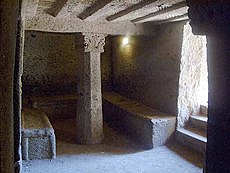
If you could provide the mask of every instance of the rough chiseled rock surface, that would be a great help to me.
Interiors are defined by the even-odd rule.
[[[76,44],[75,35],[73,34],[59,34],[39,32],[30,31],[26,31],[25,42],[24,62],[23,77],[23,90],[24,94],[29,95],[39,95],[49,94],[47,95],[56,94],[64,94],[75,93],[77,88],[77,66],[79,62],[78,60]],[[102,81],[103,89],[109,89],[110,87],[111,64],[110,55],[110,38],[107,38],[105,48],[105,52],[102,54],[101,61]]]
[[[208,81],[207,77],[208,77],[207,67],[206,42],[206,38],[201,36],[194,36],[192,33],[192,29],[188,23],[184,28],[184,36],[180,69],[179,93],[178,100],[178,125],[183,126],[188,120],[190,115],[196,114],[195,115],[199,114],[200,105],[207,105],[208,97]]]
[[[126,45],[122,45],[122,41],[123,37],[115,37],[113,40],[113,84],[114,90],[127,97],[135,100],[148,106],[173,115],[177,115],[177,106],[178,88],[180,69],[180,64],[183,35],[183,29],[184,23],[176,23],[174,24],[164,25],[164,27],[156,27],[156,37],[130,37],[130,44]]]

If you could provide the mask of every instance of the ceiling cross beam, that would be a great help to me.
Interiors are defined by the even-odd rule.
[[[98,0],[93,4],[80,14],[77,16],[82,20],[84,20],[91,16],[98,11],[104,7],[111,2],[113,1],[111,0]]]
[[[134,11],[136,11],[144,7],[157,1],[158,0],[146,0],[142,1],[142,2],[131,6],[126,9],[123,10],[113,15],[107,17],[106,19],[109,21],[113,21]]]
[[[47,10],[47,13],[53,16],[54,17],[56,17],[68,1],[69,0],[56,0],[52,5],[52,7]]]
[[[172,6],[161,10],[153,13],[151,13],[145,16],[137,18],[137,19],[132,20],[133,23],[139,23],[151,21],[153,17],[167,13],[171,11],[179,9],[187,6],[187,3],[184,1],[181,2],[173,5]]]
[[[183,21],[189,21],[189,18],[187,13],[182,15],[181,15],[170,18],[162,21],[152,23],[155,25],[158,25],[166,23],[174,22]]]

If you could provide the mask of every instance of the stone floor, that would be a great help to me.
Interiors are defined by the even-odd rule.
[[[23,161],[23,168],[22,173],[201,173],[202,161],[203,160],[202,156],[197,153],[175,143],[171,143],[166,146],[159,147],[151,150],[143,150],[120,133],[105,125],[105,139],[103,144],[91,146],[81,145],[76,144],[74,138],[74,120],[64,120],[52,123],[55,129],[57,138],[57,159],[53,160],[41,160]]]

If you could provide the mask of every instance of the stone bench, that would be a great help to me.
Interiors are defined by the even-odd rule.
[[[146,149],[150,149],[159,146],[165,145],[169,141],[175,130],[176,126],[176,117],[165,114],[139,103],[126,98],[114,92],[107,92],[103,94],[103,107],[104,117],[105,121],[114,127],[120,130],[129,136],[134,141]]]
[[[54,159],[56,156],[56,146],[54,130],[48,119],[47,115],[41,110],[39,109],[23,109],[22,112],[22,156],[23,160],[44,159]]]
[[[51,121],[56,119],[59,118],[74,118],[76,115],[77,100],[78,96],[77,94],[73,95],[75,94],[70,95],[70,94],[68,95],[56,95],[37,97],[30,97],[31,103],[33,108],[36,108],[44,110]]]

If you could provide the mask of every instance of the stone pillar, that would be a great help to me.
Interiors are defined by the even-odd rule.
[[[104,52],[105,38],[105,34],[83,33],[83,37],[80,36],[76,41],[78,54],[79,63],[78,72],[78,76],[79,81],[78,90],[79,96],[77,110],[77,142],[84,144],[94,144],[101,143],[104,136],[103,133],[103,123],[102,108],[101,85],[101,80],[100,57],[100,53]],[[83,46],[85,46],[83,50]]]
[[[208,118],[207,143],[206,154],[206,159],[204,172],[211,173],[230,173],[230,21],[230,2],[227,0],[220,0],[216,1],[212,0],[187,0],[189,7],[189,16],[191,20],[191,25],[195,34],[205,34],[207,37],[208,61],[208,71],[209,75],[208,79],[209,85]]]
[[[13,103],[13,91],[14,71],[15,49],[16,45],[17,23],[18,12],[19,8],[19,4],[18,0],[1,0],[0,3],[0,172],[5,173],[14,173],[14,126]]]

